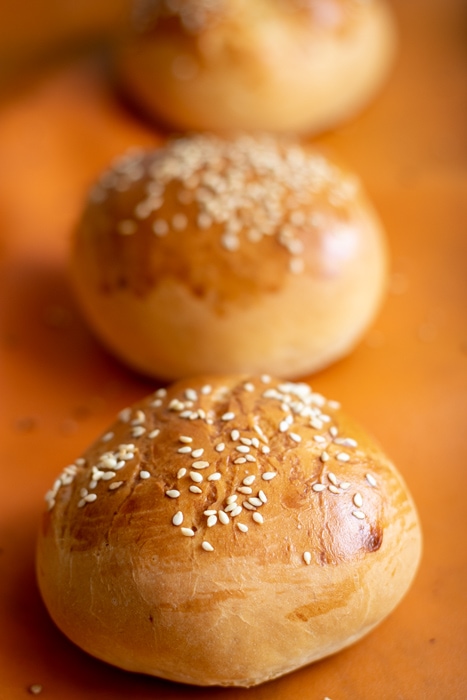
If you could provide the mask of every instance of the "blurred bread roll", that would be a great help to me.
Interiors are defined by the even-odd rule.
[[[316,371],[348,353],[355,346],[380,307],[386,281],[386,244],[379,220],[357,179],[313,149],[267,137],[242,136],[232,140],[205,135],[176,139],[156,151],[134,151],[117,160],[93,187],[75,236],[71,257],[71,273],[76,296],[92,328],[110,350],[136,370],[155,377],[174,379],[201,373],[268,372],[290,378]]]
[[[384,0],[198,0],[139,0],[135,5],[135,29],[116,53],[116,70],[124,90],[150,115],[165,122],[171,128],[219,131],[237,129],[315,133],[336,125],[357,113],[373,98],[387,77],[395,52],[395,32],[392,12]]]
[[[420,560],[421,534],[414,503],[400,474],[375,442],[342,413],[337,403],[312,391],[309,386],[263,377],[213,376],[187,380],[161,390],[122,412],[117,420],[75,463],[66,467],[47,494],[48,509],[43,518],[37,546],[37,574],[41,594],[54,621],[70,639],[92,655],[122,668],[189,684],[252,686],[279,676],[348,646],[369,632],[394,609],[410,586]]]

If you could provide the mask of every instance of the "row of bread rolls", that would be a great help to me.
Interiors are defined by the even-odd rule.
[[[147,111],[174,126],[203,128],[204,132],[170,139],[156,151],[134,149],[115,160],[93,185],[74,239],[71,260],[71,280],[85,317],[106,346],[131,367],[153,378],[182,380],[123,410],[110,428],[81,457],[64,469],[49,491],[37,548],[37,577],[44,602],[59,628],[86,652],[122,668],[196,685],[250,686],[275,678],[346,647],[370,631],[395,608],[413,579],[420,558],[421,536],[415,506],[401,476],[376,443],[343,414],[338,404],[289,379],[312,373],[350,352],[375,316],[382,300],[387,272],[386,244],[380,221],[356,176],[313,147],[277,135],[208,133],[228,129],[319,130],[355,111],[374,92],[387,68],[393,45],[392,21],[383,2],[348,0],[215,0],[208,2],[138,2],[137,31],[118,52],[118,71],[125,86]]]

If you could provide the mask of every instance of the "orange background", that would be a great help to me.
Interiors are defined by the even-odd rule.
[[[36,52],[36,61],[27,54],[28,75],[12,79],[13,70],[0,72],[0,238],[0,407],[1,423],[0,550],[0,699],[14,700],[27,697],[30,684],[41,684],[43,700],[172,698],[208,698],[212,700],[322,700],[326,695],[333,700],[464,700],[467,696],[467,35],[467,6],[463,0],[399,0],[394,2],[400,30],[400,53],[389,83],[373,105],[351,123],[318,139],[359,172],[387,227],[392,254],[391,288],[381,314],[353,355],[309,379],[314,388],[339,401],[379,439],[406,478],[420,511],[425,541],[423,562],[413,586],[397,610],[374,632],[352,648],[291,675],[252,690],[197,689],[124,673],[87,656],[64,638],[49,619],[39,597],[34,580],[34,542],[44,494],[63,467],[75,459],[122,407],[155,389],[154,383],[127,370],[101,348],[84,324],[69,292],[66,265],[70,235],[89,182],[115,155],[131,145],[158,143],[156,132],[124,104],[108,80],[96,37],[105,42],[116,25],[115,14],[98,13],[97,27],[85,53],[81,47],[89,26],[77,21],[76,37],[71,26],[44,33],[45,49],[34,21],[28,25],[34,40],[21,33],[17,15],[17,56],[23,42]],[[0,0],[0,15],[10,3]],[[72,48],[60,53],[65,39]]]

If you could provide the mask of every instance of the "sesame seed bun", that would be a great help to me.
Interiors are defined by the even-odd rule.
[[[91,654],[121,668],[190,684],[251,686],[279,676],[342,649],[365,635],[393,610],[412,582],[420,559],[421,535],[414,504],[399,473],[374,441],[343,414],[337,403],[311,391],[309,385],[279,381],[266,376],[210,376],[179,382],[122,411],[115,424],[73,464],[66,467],[49,492],[37,546],[37,576],[42,597],[55,623],[71,640]]]
[[[204,373],[267,372],[285,377],[298,377],[321,368],[348,353],[355,346],[379,309],[386,283],[386,244],[379,220],[357,179],[312,148],[278,142],[275,138],[242,136],[229,140],[204,134],[173,140],[160,150],[133,152],[114,163],[93,188],[74,241],[71,264],[73,285],[85,316],[107,347],[132,367],[148,375],[172,379]]]
[[[219,0],[204,2],[185,0],[176,3],[161,0],[135,2],[135,30],[121,46],[116,59],[117,72],[124,90],[149,114],[164,121],[172,128],[208,130],[252,129],[299,132],[316,132],[335,125],[352,116],[371,100],[386,78],[395,52],[395,33],[392,13],[384,0]]]

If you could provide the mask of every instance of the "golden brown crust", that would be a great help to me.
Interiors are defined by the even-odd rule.
[[[299,131],[316,132],[349,117],[371,98],[384,79],[392,62],[395,41],[392,16],[384,0],[311,0],[306,2],[285,0],[223,0],[215,3],[181,2],[169,9],[164,2],[138,3],[135,9],[136,32],[122,46],[117,58],[118,70],[125,89],[150,114],[178,128],[223,130],[240,129],[262,129],[285,132]]]
[[[131,153],[115,162],[94,187],[74,243],[72,269],[75,288],[88,319],[109,347],[134,367],[152,375],[172,378],[205,372],[269,371],[284,376],[312,371],[349,350],[379,307],[386,276],[385,244],[380,224],[357,179],[312,148],[263,136],[223,139],[208,135],[197,135],[171,141],[159,151]]]
[[[125,410],[110,430],[60,476],[47,496],[48,505],[38,543],[37,570],[42,596],[58,626],[75,642],[94,655],[128,669],[202,685],[252,685],[274,677],[346,646],[380,621],[396,605],[413,578],[420,554],[420,534],[415,508],[400,475],[374,442],[343,415],[336,403],[315,394],[307,386],[263,377],[204,377],[178,383]],[[208,646],[210,660],[202,662]],[[231,642],[240,635],[242,645]]]

